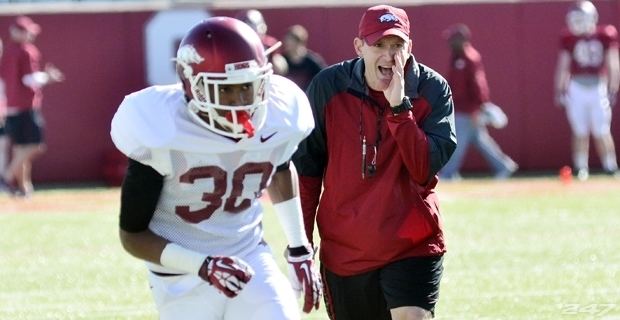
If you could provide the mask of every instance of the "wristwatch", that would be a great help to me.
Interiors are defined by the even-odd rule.
[[[399,105],[391,107],[392,114],[395,115],[399,114],[403,112],[408,111],[413,109],[413,107],[410,100],[408,96],[404,96],[403,100],[402,101]]]

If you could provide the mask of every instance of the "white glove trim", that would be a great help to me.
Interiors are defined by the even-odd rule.
[[[197,275],[202,265],[207,257],[207,255],[190,250],[174,243],[168,243],[162,252],[160,258],[161,265],[165,267],[182,271],[192,274]]]
[[[303,222],[303,217],[300,198],[299,196],[281,202],[273,204],[274,210],[283,229],[289,244],[291,248],[302,246],[308,246],[309,244]]]
[[[23,76],[22,81],[23,84],[31,88],[36,89],[40,88],[48,83],[50,79],[49,75],[45,72],[42,71],[38,71],[33,73],[29,74]]]

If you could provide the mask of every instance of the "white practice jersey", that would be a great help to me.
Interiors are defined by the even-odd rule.
[[[153,86],[126,96],[112,120],[111,135],[114,143],[118,149],[130,158],[152,167],[164,176],[163,189],[149,227],[154,233],[190,249],[210,255],[243,255],[254,248],[262,240],[262,208],[258,200],[274,174],[276,167],[289,160],[299,144],[315,126],[309,103],[303,91],[288,79],[275,75],[271,77],[265,124],[255,132],[253,137],[235,141],[212,132],[194,121],[189,114],[181,85]],[[153,270],[169,271],[159,265],[149,264]]]

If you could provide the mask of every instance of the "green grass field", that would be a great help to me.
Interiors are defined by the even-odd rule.
[[[449,250],[445,260],[445,272],[435,319],[620,319],[620,181],[596,176],[586,182],[563,185],[555,177],[537,178],[518,178],[504,182],[476,179],[440,184],[438,191],[445,223]],[[142,263],[125,253],[120,246],[117,236],[118,189],[98,188],[41,189],[29,200],[15,200],[0,194],[0,319],[157,319]],[[272,213],[270,205],[266,205],[266,237],[277,253],[286,245],[281,230]],[[327,319],[323,309],[303,319]]]

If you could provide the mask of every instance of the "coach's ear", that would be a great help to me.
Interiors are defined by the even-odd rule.
[[[353,43],[356,54],[358,57],[363,58],[362,53],[362,47],[364,46],[365,42],[363,39],[356,37],[355,36]]]

